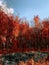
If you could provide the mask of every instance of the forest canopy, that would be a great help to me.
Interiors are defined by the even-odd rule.
[[[49,19],[45,19],[41,21],[39,17],[40,16],[36,16],[34,17],[32,22],[34,22],[34,26],[28,26],[30,25],[26,22],[28,22],[26,19],[24,23],[24,20],[20,19],[19,16],[16,16],[15,19],[13,15],[9,16],[1,10],[0,11],[0,53],[7,53],[20,52],[36,51],[49,51]]]

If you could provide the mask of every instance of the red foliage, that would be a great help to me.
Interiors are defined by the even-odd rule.
[[[34,50],[35,51],[40,51],[38,50],[43,51],[41,50],[45,51],[49,51],[49,20],[45,20],[41,23],[39,22],[40,20],[38,16],[34,17],[35,25],[34,27],[30,27],[27,23],[23,22],[25,23],[20,23],[21,21],[18,16],[17,16],[15,20],[14,21],[14,17],[13,16],[9,16],[3,12],[1,10],[0,13],[0,50],[4,50],[1,52],[5,53],[9,53],[18,52],[24,52],[28,51],[26,52]]]

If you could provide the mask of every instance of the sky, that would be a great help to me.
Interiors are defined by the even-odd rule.
[[[49,0],[4,0],[7,4],[8,6],[14,9],[14,15],[20,15],[18,16],[22,18],[25,17],[29,20],[30,20],[35,16],[37,15],[42,19],[49,17]]]

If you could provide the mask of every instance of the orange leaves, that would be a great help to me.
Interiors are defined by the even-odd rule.
[[[44,42],[45,44],[47,43],[48,44],[49,43],[49,20],[44,20],[42,23],[39,22],[40,20],[38,16],[34,17],[35,26],[34,27],[31,27],[28,25],[27,21],[24,22],[23,20],[21,21],[21,19],[20,20],[18,16],[16,16],[16,18],[14,19],[14,17],[13,16],[9,16],[4,13],[4,12],[0,11],[0,38],[1,38],[0,43],[6,43],[7,46],[7,48],[9,44],[9,47],[11,47],[13,45],[13,47],[12,48],[8,48],[10,50],[11,49],[11,51],[18,52],[19,50],[20,52],[23,51],[24,52],[25,49],[27,51],[27,50],[30,50],[30,48],[32,49],[34,48],[35,49],[35,48],[38,49],[38,46],[42,48],[42,44],[43,44],[45,47]],[[18,45],[19,47],[23,47],[21,49],[20,48],[18,48]],[[40,26],[43,26],[40,28]],[[46,39],[46,41],[45,40]],[[40,42],[40,41],[42,41]],[[43,43],[41,44],[41,43]],[[30,46],[32,46],[30,47]],[[14,50],[14,49],[16,49]],[[0,44],[1,45],[1,44]],[[29,44],[29,45],[28,44]],[[40,45],[40,46],[39,45]],[[0,46],[1,47],[1,46]],[[16,47],[17,47],[17,48]],[[47,48],[47,47],[46,48]],[[15,51],[16,50],[16,51]]]
[[[20,31],[19,30],[19,23],[18,25],[15,21],[15,25],[13,29],[13,34],[16,38],[18,36]]]
[[[35,23],[38,23],[39,22],[39,18],[40,17],[36,16],[34,18]]]
[[[19,30],[17,29],[13,31],[14,36],[17,37],[18,37],[19,33]]]
[[[19,18],[20,17],[16,16],[15,20],[18,24],[19,19]]]
[[[37,16],[34,17],[35,27],[39,28],[41,26],[39,24],[40,18]]]

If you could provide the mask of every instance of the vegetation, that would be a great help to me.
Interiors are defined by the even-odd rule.
[[[24,23],[23,19],[22,21],[17,15],[15,19],[12,14],[12,16],[9,16],[2,11],[0,9],[0,53],[6,54],[7,53],[19,52],[23,52],[36,51],[49,51],[49,19],[46,19],[40,22],[40,18],[37,16],[35,16],[33,20],[35,24],[34,26],[29,26],[29,24],[28,24],[26,19]]]

